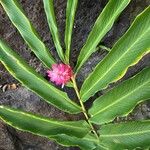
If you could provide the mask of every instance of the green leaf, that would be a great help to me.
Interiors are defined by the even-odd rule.
[[[111,150],[121,150],[125,149],[132,150],[135,148],[139,147],[144,149],[150,147],[150,120],[146,120],[148,121],[140,121],[124,123],[117,124],[113,124],[105,125],[101,127],[101,130],[99,130],[100,138],[100,142]]]
[[[43,0],[45,12],[47,17],[47,19],[49,26],[52,36],[55,46],[59,56],[60,57],[63,62],[64,60],[64,56],[63,51],[61,45],[59,34],[58,28],[57,25],[55,16],[54,7],[53,0]]]
[[[65,36],[65,42],[66,48],[65,57],[68,63],[69,63],[70,52],[71,40],[73,27],[75,15],[78,2],[78,0],[69,0],[67,1],[66,16],[66,21]]]
[[[27,43],[31,49],[40,60],[49,68],[55,62],[51,55],[49,51],[45,46],[44,44],[39,37],[37,33],[27,18],[24,14],[24,13],[18,2],[15,0],[9,0],[11,1],[5,0],[0,0],[0,4],[2,5],[10,19],[14,25],[18,30],[23,38]]]
[[[150,7],[147,8],[147,9],[138,16],[137,17],[129,29],[125,34],[114,46],[108,55],[97,65],[95,69],[88,77],[83,84],[83,85],[80,92],[82,100],[85,101],[91,96],[95,94],[98,91],[103,89],[107,87],[109,83],[114,82],[118,80],[125,74],[128,67],[133,65],[139,61],[142,57],[143,56],[150,51]]]
[[[66,112],[73,113],[77,113],[81,111],[81,108],[76,104],[68,98],[67,94],[59,90],[53,86],[35,71],[27,64],[26,64],[24,60],[19,57],[16,53],[7,46],[4,42],[0,41],[0,60],[11,74],[23,84],[41,97],[46,101],[49,103]]]
[[[0,106],[0,118],[6,122],[8,124],[20,130],[30,132],[37,135],[48,137],[55,135],[61,134],[65,134],[71,136],[73,136],[81,138],[83,137],[90,132],[89,125],[84,121],[60,121],[43,117],[41,116],[34,115],[30,113],[25,112],[15,109],[10,108],[5,106]]]
[[[87,135],[81,139],[76,137],[69,136],[64,134],[60,134],[62,135],[51,136],[51,138],[57,141],[58,143],[63,145],[64,146],[77,146],[81,148],[81,150],[92,150],[96,147],[97,143],[97,140],[92,137],[89,135]]]
[[[104,95],[96,99],[93,106],[92,107],[89,111],[91,117],[90,121],[97,124],[103,124],[111,121],[116,117],[121,116],[125,116],[129,114],[132,109],[136,106],[136,104],[146,100],[150,98],[150,68],[147,68],[142,71],[137,75],[133,78],[127,80],[122,83],[113,89],[109,91]]]
[[[79,55],[76,67],[76,72],[78,72],[81,67],[89,57],[92,53],[96,51],[96,47],[109,30],[110,30],[114,23],[116,19],[120,14],[126,7],[129,4],[130,0],[116,0],[118,1],[113,0],[109,0],[108,4],[106,6],[102,12],[97,19],[87,39],[85,44],[81,50],[80,55]]]

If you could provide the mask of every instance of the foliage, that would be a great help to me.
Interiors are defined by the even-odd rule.
[[[88,110],[85,109],[84,102],[86,101],[98,91],[100,91],[107,87],[110,83],[114,83],[123,77],[129,67],[135,64],[145,55],[150,51],[150,7],[146,8],[142,13],[137,16],[128,30],[114,45],[112,49],[105,48],[110,51],[106,57],[102,61],[98,63],[94,70],[84,81],[80,91],[76,82],[76,76],[80,69],[87,60],[91,54],[97,50],[96,48],[102,39],[111,28],[117,18],[130,2],[130,0],[110,0],[98,17],[84,45],[81,49],[80,54],[78,58],[76,67],[74,69],[75,74],[71,77],[71,81],[67,86],[71,85],[74,89],[77,95],[80,105],[76,103],[68,97],[66,93],[57,88],[47,81],[32,68],[15,52],[1,39],[0,42],[0,60],[10,73],[24,85],[37,94],[47,102],[61,110],[72,114],[83,113],[85,117],[85,120],[73,121],[61,121],[50,118],[46,118],[42,116],[38,116],[34,114],[0,105],[0,118],[8,124],[20,130],[30,132],[37,135],[43,136],[56,141],[65,146],[77,146],[84,150],[113,150],[134,149],[138,147],[145,149],[150,147],[150,120],[140,121],[135,121],[123,123],[112,123],[116,117],[128,115],[136,105],[150,98],[150,68],[148,67],[143,70],[133,77],[119,84],[94,101],[92,107]],[[49,51],[44,44],[25,14],[17,0],[0,0],[1,4],[9,17],[11,21],[18,30],[20,34],[31,49],[47,68],[50,68],[56,62]],[[55,46],[62,63],[70,65],[71,40],[76,10],[77,8],[78,0],[71,1],[67,1],[66,13],[65,44],[66,50],[64,53],[61,43],[54,10],[53,0],[43,0],[43,3],[50,30]]]

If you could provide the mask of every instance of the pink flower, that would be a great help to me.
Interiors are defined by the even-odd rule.
[[[70,66],[66,64],[62,64],[63,63],[59,64],[53,64],[52,66],[52,70],[48,70],[47,72],[48,76],[53,83],[54,81],[56,85],[62,85],[62,87],[68,82],[69,82],[72,76],[73,76],[73,72]]]

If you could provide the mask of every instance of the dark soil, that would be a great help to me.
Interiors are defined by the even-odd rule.
[[[71,116],[51,106],[44,102],[37,96],[20,85],[16,90],[10,90],[2,91],[3,86],[7,84],[18,83],[6,70],[0,63],[0,83],[1,87],[0,94],[0,104],[4,104],[9,105],[13,107],[24,109],[24,110],[44,115],[45,116],[66,120],[80,119],[76,116],[71,117]],[[81,48],[86,40],[89,33],[100,12],[101,12],[108,0],[79,0],[78,8],[74,26],[72,45],[71,60],[71,65],[74,66],[75,65]],[[56,143],[40,137],[33,135],[29,133],[25,133],[14,129],[4,123],[0,120],[0,150],[78,150],[78,148],[67,148],[60,146]],[[30,50],[24,42],[18,32],[13,26],[1,6],[0,7],[0,37],[6,40],[13,49],[18,53],[32,66],[40,73],[45,77],[45,69],[40,62]],[[55,49],[49,30],[44,11],[42,3],[42,0],[19,0],[21,3],[26,14],[33,24],[37,30],[43,41],[49,48],[55,58],[59,61]],[[127,30],[137,14],[138,14],[143,10],[150,4],[150,0],[133,0],[117,20],[114,26],[111,30],[105,37],[102,41],[104,45],[111,48],[113,45]],[[82,68],[77,78],[79,85],[81,85],[84,80],[98,62],[102,60],[105,55],[107,55],[107,52],[103,50],[99,50],[93,54],[90,58]],[[55,5],[57,20],[59,28],[62,41],[64,37],[65,21],[65,16],[66,0],[55,0]],[[130,120],[149,119],[150,117],[150,103],[145,102],[134,109],[133,113],[126,118],[117,118],[121,121],[126,119]],[[138,72],[147,66],[150,66],[150,54],[148,54],[142,58],[139,63],[134,66],[129,68],[125,76],[121,80],[114,84],[111,84],[109,88],[116,85],[126,79],[133,76]],[[97,93],[91,100],[95,99],[97,97],[106,91],[102,91]],[[71,91],[68,96],[73,96]],[[91,102],[86,105],[91,106]],[[65,44],[62,42],[63,48]]]

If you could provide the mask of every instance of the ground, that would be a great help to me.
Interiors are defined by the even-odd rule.
[[[21,85],[6,71],[4,67],[0,63],[0,83],[1,87],[0,94],[0,104],[4,104],[9,105],[16,108],[20,108],[24,110],[44,115],[45,116],[66,120],[80,119],[76,116],[71,116],[51,106],[44,102],[37,96],[25,88]],[[104,7],[107,1],[105,0],[80,0],[78,6],[77,14],[75,20],[73,35],[72,45],[71,60],[71,64],[73,67],[76,63],[79,52],[89,33],[97,17]],[[14,129],[4,123],[0,120],[0,150],[76,150],[79,148],[67,148],[60,146],[56,143],[40,137],[27,133],[22,132]],[[45,77],[45,69],[35,56],[26,45],[21,37],[17,31],[13,26],[6,15],[1,6],[0,7],[0,37],[6,40],[12,48],[18,52],[24,59],[40,73]],[[136,15],[140,13],[145,8],[150,4],[150,0],[133,0],[129,5],[116,21],[114,26],[111,30],[105,37],[102,41],[104,45],[111,48],[116,41],[123,35],[130,25],[134,19]],[[28,17],[32,22],[37,30],[43,41],[49,48],[55,58],[59,61],[56,54],[54,45],[51,37],[49,31],[48,25],[46,21],[46,17],[43,9],[42,0],[19,0],[21,3]],[[94,67],[107,53],[105,50],[101,49],[94,53],[82,68],[80,72],[77,77],[78,84],[81,85],[84,80]],[[150,104],[148,101],[135,108],[133,112],[126,118],[118,118],[115,120],[124,120],[128,119],[133,120],[146,119],[150,118]],[[65,24],[65,16],[66,0],[55,0],[55,6],[57,18],[58,23],[61,35],[61,39],[63,39]],[[126,74],[119,82],[120,82],[134,75],[145,67],[150,65],[150,53],[149,55],[144,56],[140,62],[134,66],[129,68]],[[5,85],[14,83],[18,85],[16,89],[7,89]],[[97,93],[91,100],[92,100],[105,92],[106,91],[102,91]],[[68,89],[64,89],[70,94],[68,95],[74,97]],[[110,85],[109,88],[118,84],[118,81],[117,83]],[[91,104],[91,102],[86,104],[88,108]],[[64,43],[62,43],[62,44],[64,48]]]

